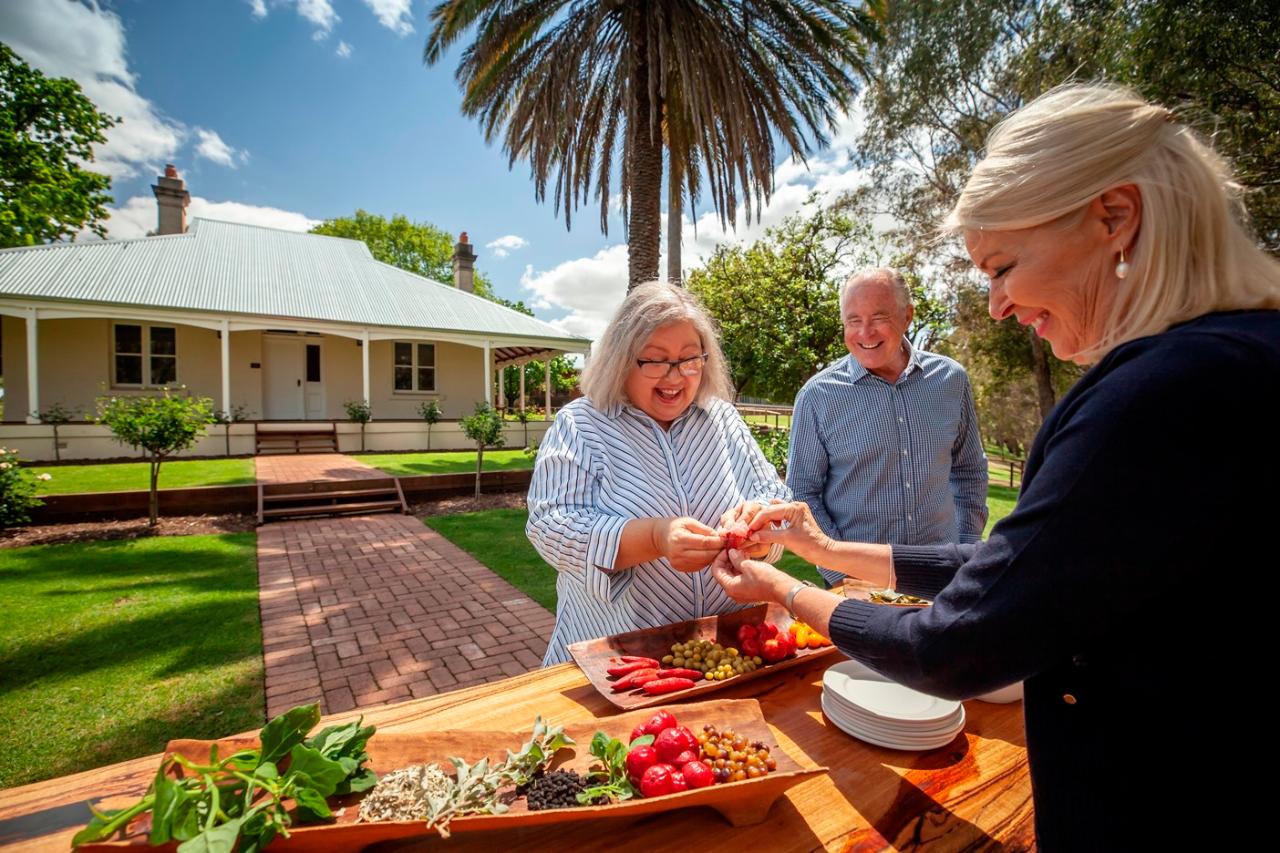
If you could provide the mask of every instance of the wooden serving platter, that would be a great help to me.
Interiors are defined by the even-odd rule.
[[[760,740],[769,746],[778,768],[766,776],[653,798],[631,800],[609,805],[529,811],[523,796],[514,800],[506,814],[459,816],[448,825],[451,833],[527,827],[570,822],[626,819],[695,806],[707,806],[719,812],[734,827],[763,823],[775,801],[794,785],[828,771],[826,767],[804,768],[782,750],[765,720],[757,700],[712,700],[674,708],[678,723],[698,732],[707,723],[722,729],[729,725],[751,740]],[[506,750],[518,750],[532,730],[532,721],[525,732],[443,731],[413,734],[377,733],[368,741],[369,766],[381,775],[412,764],[434,762],[449,770],[448,756],[459,756],[472,763],[487,754],[491,760],[503,760]],[[322,853],[359,848],[378,842],[438,835],[422,821],[356,823],[362,793],[329,802],[339,817],[332,823],[294,826],[288,839],[278,837],[268,849]],[[577,744],[559,752],[552,768],[586,771],[595,760],[588,748],[597,729],[623,740],[654,712],[643,710],[611,717],[598,723],[572,723],[564,728]],[[132,824],[123,840],[82,845],[80,851],[117,851],[121,848],[145,847],[148,822],[144,819]],[[176,752],[206,761],[212,741],[179,740],[171,742],[166,753]],[[217,740],[220,755],[258,743],[252,737]]]
[[[836,650],[834,646],[798,650],[794,656],[776,663],[766,663],[752,672],[721,681],[703,681],[688,689],[653,697],[640,689],[616,693],[612,689],[613,682],[608,674],[609,658],[620,655],[636,655],[660,659],[670,653],[671,644],[695,639],[707,639],[727,647],[738,645],[737,634],[739,626],[767,621],[776,624],[780,631],[786,631],[793,620],[784,608],[775,604],[759,604],[740,611],[620,634],[568,645],[568,649],[575,662],[598,692],[616,707],[626,710],[656,706],[701,697],[705,694],[783,670]]]

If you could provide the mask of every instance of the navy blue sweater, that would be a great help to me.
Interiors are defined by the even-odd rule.
[[[1229,843],[1251,797],[1239,756],[1273,755],[1277,715],[1255,695],[1271,686],[1274,665],[1253,638],[1274,606],[1268,581],[1279,565],[1273,540],[1280,525],[1280,436],[1274,417],[1280,397],[1280,311],[1211,314],[1116,348],[1082,378],[1051,412],[1030,452],[1017,508],[977,546],[894,547],[898,590],[935,599],[933,607],[914,610],[843,601],[831,619],[832,638],[843,651],[896,680],[937,696],[965,699],[1025,678],[1024,712],[1039,845],[1048,850],[1160,848],[1210,837]]]

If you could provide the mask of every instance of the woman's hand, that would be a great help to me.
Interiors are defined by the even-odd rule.
[[[810,562],[822,565],[826,564],[825,557],[831,549],[832,541],[822,530],[806,503],[799,501],[775,503],[762,507],[746,520],[751,528],[753,539],[766,545],[777,543]]]
[[[719,521],[718,530],[722,533],[729,530],[735,525],[749,526],[750,521],[765,505],[757,501],[744,501],[722,514]],[[761,558],[768,554],[769,545],[760,542],[752,535],[736,544],[731,540],[726,540],[725,545],[739,548],[748,556],[754,558]]]
[[[658,554],[667,558],[674,568],[683,572],[695,572],[707,567],[723,549],[723,543],[716,531],[694,518],[683,517],[670,519],[655,519],[653,526],[653,545]]]
[[[712,565],[712,575],[733,601],[741,603],[750,603],[764,601],[782,603],[787,593],[795,583],[795,579],[766,562],[749,559],[738,550],[726,550],[720,554]]]

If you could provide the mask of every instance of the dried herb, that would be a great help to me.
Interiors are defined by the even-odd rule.
[[[377,784],[376,774],[362,766],[368,758],[365,747],[376,728],[361,726],[362,719],[345,725],[328,727],[312,737],[306,737],[320,719],[318,704],[297,707],[273,719],[260,733],[260,748],[241,750],[220,760],[216,743],[211,748],[208,762],[203,765],[176,754],[164,759],[144,799],[126,809],[93,812],[92,821],[72,839],[73,846],[109,838],[143,813],[152,811],[152,826],[147,840],[154,846],[179,840],[179,853],[230,853],[238,842],[241,853],[255,853],[279,835],[287,837],[293,821],[312,822],[333,816],[326,801],[331,796],[367,790]],[[291,799],[297,807],[292,817],[283,803]]]
[[[449,824],[454,817],[470,814],[503,814],[509,807],[500,798],[500,792],[513,786],[520,787],[529,784],[537,773],[548,765],[558,750],[575,742],[563,733],[563,727],[550,727],[537,717],[530,740],[516,753],[508,751],[505,761],[491,766],[487,756],[472,764],[461,758],[448,758],[455,771],[452,780],[436,765],[416,766],[389,775],[361,804],[360,820],[424,820],[443,837],[449,837]],[[411,788],[416,783],[418,790]]]

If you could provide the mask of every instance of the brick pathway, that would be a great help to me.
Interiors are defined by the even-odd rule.
[[[268,717],[302,703],[321,701],[323,713],[335,713],[414,698],[520,674],[539,667],[554,621],[554,616],[418,520],[401,514],[277,522],[258,528],[258,555]]]
[[[334,481],[385,478],[389,475],[349,456],[333,453],[318,454],[284,454],[255,457],[256,477],[260,483],[279,483],[317,481]]]

